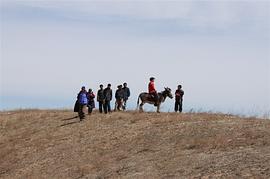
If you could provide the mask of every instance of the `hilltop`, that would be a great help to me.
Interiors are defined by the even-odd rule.
[[[178,114],[172,113],[160,113],[117,112],[106,115],[95,113],[82,122],[75,118],[76,113],[66,110],[20,110],[0,112],[0,178],[270,178],[270,120],[251,118],[241,118],[236,116],[221,114],[195,113]]]

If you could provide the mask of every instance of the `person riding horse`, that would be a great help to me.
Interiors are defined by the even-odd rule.
[[[172,98],[173,98],[173,96],[171,92],[171,89],[167,87],[168,88],[164,88],[165,90],[159,93],[156,92],[154,84],[154,79],[152,76],[150,79],[150,82],[148,86],[148,91],[149,93],[144,92],[139,95],[138,97],[137,104],[137,108],[139,107],[140,111],[143,111],[143,106],[145,103],[154,104],[157,108],[157,112],[159,112],[160,106],[160,104],[164,102],[165,101],[167,97]],[[140,105],[139,106],[140,99],[141,101]]]
[[[154,83],[155,79],[156,78],[152,77],[151,76],[150,81],[148,85],[148,91],[151,96],[153,96],[154,101],[154,103],[155,101],[154,106],[157,106],[158,99],[158,95],[156,89],[155,88],[155,84]]]

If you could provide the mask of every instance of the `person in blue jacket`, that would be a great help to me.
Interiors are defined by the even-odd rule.
[[[81,122],[85,117],[85,113],[86,115],[88,101],[87,96],[87,92],[85,88],[85,87],[84,85],[81,89],[81,90],[78,95],[77,98],[79,105],[79,109],[78,114]]]

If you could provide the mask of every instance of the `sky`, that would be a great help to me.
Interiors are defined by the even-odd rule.
[[[235,1],[231,0],[225,1],[126,1],[46,0],[33,1],[17,0],[1,0],[0,8],[1,12],[0,36],[1,41],[0,106],[0,110],[27,108],[72,108],[77,94],[81,87],[91,88],[96,92],[99,85],[111,83],[114,91],[117,85],[127,81],[131,91],[131,96],[128,102],[128,109],[135,109],[137,98],[140,92],[147,91],[147,85],[151,76],[156,77],[156,89],[161,92],[165,87],[170,87],[174,93],[178,84],[182,85],[185,92],[184,99],[184,111],[207,111],[248,115],[270,116],[270,1],[259,0]],[[165,112],[173,112],[174,99],[167,99],[160,109]],[[153,111],[154,107],[146,105],[147,111]]]

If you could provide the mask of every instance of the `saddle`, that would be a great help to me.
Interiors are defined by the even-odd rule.
[[[150,98],[153,99],[156,97],[154,95],[149,93]]]
[[[154,94],[148,93],[149,97],[148,95],[148,100],[153,101],[157,100],[156,99]],[[158,101],[159,97],[157,94],[157,99]]]

